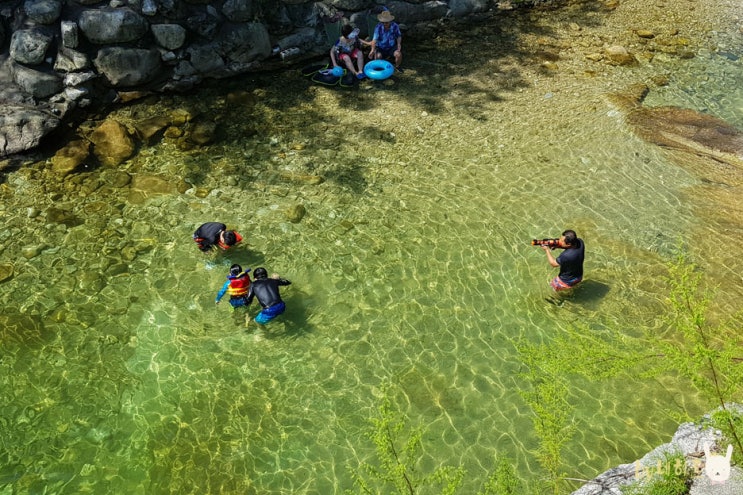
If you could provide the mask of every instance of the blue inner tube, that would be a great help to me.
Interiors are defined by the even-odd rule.
[[[371,79],[376,80],[383,80],[389,78],[394,72],[394,66],[390,62],[383,60],[374,60],[367,63],[364,68],[365,75]]]

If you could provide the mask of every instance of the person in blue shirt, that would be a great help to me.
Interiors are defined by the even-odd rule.
[[[583,278],[583,269],[585,254],[585,245],[582,239],[578,238],[574,230],[565,230],[562,234],[556,247],[565,250],[556,258],[551,254],[552,247],[545,245],[542,246],[547,256],[548,261],[551,266],[556,268],[560,268],[559,274],[551,280],[550,284],[555,291],[560,291],[572,288],[579,284]]]
[[[395,70],[401,71],[400,65],[402,61],[402,52],[401,50],[402,36],[398,23],[393,22],[394,16],[387,10],[383,10],[377,17],[380,23],[375,27],[371,44],[370,59],[374,60],[387,59],[394,59]]]

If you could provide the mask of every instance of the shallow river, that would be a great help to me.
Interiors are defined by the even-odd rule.
[[[374,458],[368,419],[375,416],[384,384],[391,384],[393,403],[411,425],[424,427],[422,468],[459,464],[469,472],[461,493],[475,493],[485,480],[495,454],[509,457],[523,480],[544,476],[534,456],[538,444],[520,388],[528,387],[515,345],[519,339],[544,343],[578,323],[600,332],[628,332],[656,325],[666,309],[665,268],[680,240],[718,294],[712,310],[729,315],[743,296],[740,203],[715,204],[730,189],[681,164],[677,158],[635,136],[604,96],[631,83],[665,79],[667,85],[652,86],[646,105],[676,105],[711,113],[743,129],[743,74],[739,7],[731,1],[694,9],[697,2],[627,2],[611,13],[588,2],[563,10],[533,14],[502,13],[464,32],[445,30],[408,45],[407,70],[390,84],[365,82],[355,91],[314,86],[294,70],[227,82],[193,95],[168,97],[118,109],[111,116],[125,123],[178,110],[217,124],[217,142],[201,149],[183,150],[165,138],[115,170],[93,169],[60,180],[43,161],[7,175],[1,187],[0,263],[12,263],[15,277],[2,283],[0,385],[0,493],[253,494],[333,494],[351,487],[349,469]],[[592,384],[575,378],[570,398],[578,431],[566,448],[563,469],[570,477],[589,478],[618,463],[630,462],[671,437],[681,415],[697,416],[711,407],[672,376],[650,381],[625,375],[621,379]],[[293,281],[283,292],[288,312],[264,328],[248,325],[226,305],[213,302],[231,263],[264,267]],[[574,228],[587,244],[586,281],[561,305],[550,304],[549,279],[556,273],[529,239],[558,236],[564,228]],[[246,236],[242,245],[216,257],[205,258],[190,241],[193,230],[204,221],[222,221]],[[637,67],[618,67],[585,56],[619,43],[640,54]],[[168,181],[173,192],[145,197],[128,184],[128,176]],[[302,204],[307,213],[299,223],[289,223],[285,212]],[[645,42],[632,31],[654,29],[657,39]]]

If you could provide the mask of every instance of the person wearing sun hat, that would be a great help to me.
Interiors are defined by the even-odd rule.
[[[375,27],[371,44],[370,59],[394,59],[395,70],[401,71],[400,65],[402,61],[402,52],[401,50],[402,36],[398,23],[393,22],[394,17],[389,10],[385,9],[377,16],[379,24]]]

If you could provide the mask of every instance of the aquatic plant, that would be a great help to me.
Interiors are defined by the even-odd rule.
[[[663,459],[658,460],[656,469],[652,466],[640,473],[637,480],[631,484],[620,487],[622,495],[684,495],[689,494],[694,475],[694,471],[688,468],[683,453],[666,453]]]
[[[736,459],[742,460],[743,445],[741,441],[743,417],[741,410],[731,405],[743,399],[743,351],[737,330],[742,324],[740,313],[714,324],[709,320],[709,308],[715,293],[702,287],[702,274],[679,246],[676,256],[668,265],[666,281],[669,285],[668,312],[660,321],[664,330],[658,332],[657,328],[645,328],[639,337],[630,336],[619,328],[599,334],[585,324],[576,325],[547,345],[520,345],[519,350],[528,365],[550,371],[545,379],[555,379],[552,393],[558,394],[560,376],[576,373],[593,381],[629,373],[644,378],[654,378],[666,374],[675,374],[690,382],[716,409],[711,416],[713,426],[721,430],[726,438],[735,445]],[[550,418],[555,415],[564,422],[563,404],[558,398],[543,394],[541,402],[526,399],[537,416],[548,419],[542,421],[553,429],[551,436],[536,430],[541,442],[547,444],[541,448],[551,454],[550,460],[542,463],[552,477],[557,476],[555,446],[564,439],[558,435],[560,423]],[[526,374],[527,380],[539,387],[543,379]]]
[[[421,459],[421,447],[422,429],[418,427],[409,427],[398,412],[393,409],[390,397],[390,385],[385,385],[377,417],[370,418],[371,428],[367,435],[375,445],[376,463],[363,462],[358,469],[350,468],[351,474],[354,481],[354,489],[345,490],[345,494],[383,494],[412,495],[437,492],[443,495],[454,495],[460,487],[466,474],[462,467],[446,466],[439,467],[431,474],[419,473],[417,468]],[[517,475],[512,463],[508,458],[495,456],[494,469],[478,495],[523,495],[522,484]]]
[[[461,467],[443,466],[428,475],[418,473],[416,469],[421,456],[421,445],[422,431],[421,427],[409,428],[399,414],[393,410],[389,392],[389,386],[384,386],[384,394],[378,409],[378,416],[370,419],[372,427],[367,436],[374,442],[377,461],[376,466],[366,462],[362,463],[359,469],[351,469],[354,485],[358,492],[364,494],[394,493],[400,495],[415,495],[424,487],[441,486],[441,495],[453,495],[461,484],[465,473]],[[347,489],[346,494],[356,493]]]
[[[695,267],[680,250],[675,263],[670,265],[668,281],[671,287],[670,299],[671,309],[671,329],[667,338],[658,340],[658,346],[664,359],[660,360],[659,370],[677,371],[692,382],[696,388],[719,407],[712,415],[712,419],[728,439],[735,444],[738,458],[743,455],[743,444],[741,440],[741,411],[730,404],[743,398],[743,352],[737,329],[741,328],[741,312],[717,324],[711,324],[707,319],[709,305],[715,296],[712,292],[701,287],[702,274]]]
[[[574,431],[572,420],[573,408],[567,400],[569,387],[559,362],[555,360],[544,360],[542,346],[523,344],[518,349],[526,369],[521,375],[529,385],[529,389],[519,392],[533,412],[532,420],[539,443],[536,455],[538,461],[548,474],[542,493],[550,492],[556,495],[560,493],[561,481],[566,475],[560,471],[562,460],[562,449],[571,438]]]

